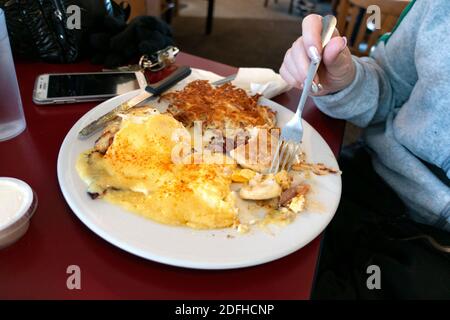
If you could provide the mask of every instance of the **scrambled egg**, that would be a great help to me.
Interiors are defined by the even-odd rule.
[[[249,169],[241,169],[233,172],[232,176],[232,180],[233,182],[244,183],[248,182],[255,177],[257,173],[256,172]]]
[[[289,189],[291,185],[292,181],[292,178],[289,176],[287,171],[283,170],[282,170],[275,175],[275,181],[281,186],[283,190]]]
[[[232,182],[231,176],[236,164],[208,164],[204,163],[194,164],[177,164],[172,162],[172,151],[179,141],[187,132],[183,125],[170,115],[164,114],[154,114],[142,121],[124,120],[112,143],[104,154],[90,150],[80,155],[77,164],[77,169],[80,176],[88,185],[88,192],[100,195],[105,200],[143,216],[165,224],[185,226],[202,229],[231,227],[237,221],[237,212],[234,195],[230,188]]]
[[[290,210],[291,210],[295,213],[299,213],[303,211],[305,207],[305,202],[306,200],[304,195],[300,194],[292,199],[288,206]]]

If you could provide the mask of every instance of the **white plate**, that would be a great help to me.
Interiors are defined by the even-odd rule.
[[[230,269],[257,265],[281,258],[305,246],[322,232],[333,217],[339,203],[341,192],[341,179],[339,175],[316,176],[312,178],[312,193],[309,197],[314,205],[305,212],[300,214],[292,224],[282,227],[273,227],[270,232],[256,228],[246,234],[239,234],[231,229],[198,231],[187,228],[163,225],[128,212],[119,207],[100,200],[93,200],[86,194],[86,185],[79,177],[75,168],[76,159],[80,153],[92,147],[97,135],[85,140],[78,140],[77,133],[88,123],[114,108],[114,107],[136,95],[140,91],[133,91],[106,101],[86,113],[72,128],[67,135],[61,147],[57,163],[58,178],[63,195],[73,211],[84,224],[103,239],[128,252],[147,259],[175,266],[202,269]],[[335,157],[326,142],[309,124],[304,121],[303,149],[306,153],[308,161],[324,163],[333,168],[338,167]],[[293,114],[290,110],[270,100],[262,99],[260,104],[267,105],[277,112],[278,124],[283,125]]]

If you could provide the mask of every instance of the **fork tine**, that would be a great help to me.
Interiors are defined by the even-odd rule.
[[[293,152],[291,161],[288,166],[287,171],[290,171],[292,166],[294,163],[296,159],[297,155],[300,150],[300,143],[296,144],[295,145],[294,152]]]
[[[290,150],[291,152],[291,144],[288,142],[286,142],[283,149],[282,153],[283,157],[281,158],[282,160],[283,161],[281,166],[280,166],[278,171],[280,171],[284,170],[285,167],[288,162],[289,159],[291,155]]]
[[[283,165],[283,170],[289,171],[294,161],[297,148],[297,144],[293,142],[290,149],[289,156],[285,165],[284,167]]]
[[[280,139],[278,142],[278,143],[275,154],[273,157],[269,173],[276,173],[278,169],[280,161],[280,149],[282,145],[283,141]]]
[[[280,140],[277,146],[276,152],[272,161],[270,169],[268,172],[274,174],[280,171],[284,170],[289,171],[294,163],[296,158],[296,156],[300,149],[300,144],[296,143],[292,143],[288,141],[284,141]]]

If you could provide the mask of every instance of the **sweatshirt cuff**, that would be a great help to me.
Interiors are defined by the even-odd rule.
[[[450,156],[443,162],[442,167],[443,171],[444,171],[449,179],[450,179]]]

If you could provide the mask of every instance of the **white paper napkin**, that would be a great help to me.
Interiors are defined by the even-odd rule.
[[[267,98],[271,98],[287,91],[291,89],[291,88],[282,78],[279,74],[270,69],[264,68],[240,68],[235,79],[232,83],[235,85],[244,89],[248,92],[253,95],[260,94]]]

